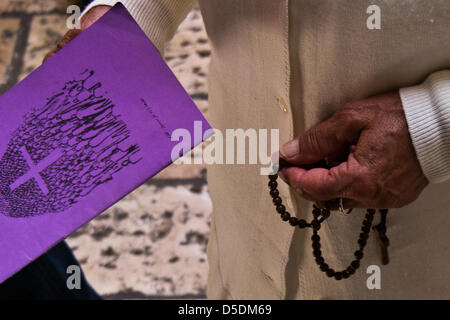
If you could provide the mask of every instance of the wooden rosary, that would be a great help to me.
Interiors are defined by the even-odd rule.
[[[353,260],[347,268],[341,271],[336,271],[328,265],[322,255],[319,232],[322,222],[326,220],[330,215],[330,209],[322,209],[314,205],[312,210],[313,218],[309,224],[306,220],[294,217],[288,212],[282,202],[277,189],[278,183],[277,184],[278,173],[269,176],[269,181],[268,185],[270,190],[270,194],[277,211],[283,221],[289,222],[291,226],[301,228],[299,229],[312,228],[313,234],[311,238],[312,242],[313,255],[321,271],[325,273],[329,277],[338,280],[349,278],[359,268],[361,259],[363,258],[363,252],[368,240],[371,228],[376,232],[381,258],[381,263],[384,265],[388,264],[389,260],[387,248],[389,244],[389,240],[386,235],[386,221],[387,209],[380,209],[381,220],[379,224],[373,227],[372,224],[376,210],[374,209],[367,209],[358,240],[359,249],[354,252],[355,260]],[[342,203],[342,199],[340,199],[340,210],[343,211]]]

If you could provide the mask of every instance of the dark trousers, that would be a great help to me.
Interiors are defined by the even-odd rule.
[[[82,272],[81,273],[80,289],[74,289],[70,290],[67,285],[67,279],[71,275],[67,273],[67,267],[71,265],[79,265],[71,250],[64,241],[56,245],[46,253],[0,285],[0,299],[26,299],[49,300],[97,300],[102,298],[93,290],[86,280]]]

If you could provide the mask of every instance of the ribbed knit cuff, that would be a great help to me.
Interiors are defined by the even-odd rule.
[[[95,0],[83,11],[86,12],[93,7],[100,5],[106,5],[113,6],[120,1],[127,9],[162,55],[165,43],[171,39],[177,30],[178,26],[188,13],[196,4],[196,0],[111,0]]]
[[[446,70],[433,73],[429,76],[425,82],[420,85],[400,89],[400,94],[407,120],[410,134],[420,163],[423,171],[425,175],[431,183],[438,183],[450,179],[450,70]]]

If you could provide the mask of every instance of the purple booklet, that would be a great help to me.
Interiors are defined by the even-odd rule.
[[[0,121],[0,253],[0,282],[2,282],[147,180],[172,162],[172,149],[180,142],[171,140],[171,132],[180,128],[187,130],[192,137],[189,149],[202,142],[202,136],[210,127],[149,40],[124,7],[120,3],[6,94],[0,97],[1,116]]]

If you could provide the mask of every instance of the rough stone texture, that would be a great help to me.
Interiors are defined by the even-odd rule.
[[[69,237],[67,241],[80,261],[88,279],[98,292],[107,298],[204,297],[207,277],[206,246],[209,233],[209,220],[212,208],[205,181],[206,169],[203,164],[183,165],[170,166]],[[19,81],[39,66],[44,56],[67,30],[65,24],[65,7],[77,1],[51,0],[0,0],[0,88],[6,80]],[[199,10],[195,9],[190,13],[166,48],[165,58],[169,65],[202,112],[207,116],[208,102],[207,74],[210,55],[210,49]],[[188,157],[197,158],[201,157],[201,148],[197,148]],[[22,48],[14,53],[19,39],[23,42]],[[17,35],[28,35],[28,39],[20,39]],[[20,30],[20,21],[25,22]]]
[[[70,237],[69,243],[81,263],[89,281],[103,295],[117,295],[122,292],[138,292],[144,297],[165,296],[204,295],[207,272],[206,247],[209,231],[209,218],[211,211],[211,203],[205,185],[198,193],[190,191],[191,185],[159,188],[153,185],[144,185],[133,192]]]
[[[19,78],[20,81],[24,78],[41,64],[44,57],[49,51],[53,49],[56,43],[63,35],[66,31],[66,20],[67,16],[63,14],[49,14],[47,15],[37,15],[32,18],[31,27],[28,39],[26,52],[25,52],[22,72]]]
[[[206,32],[204,28],[200,12],[197,8],[189,14],[185,20],[180,26],[177,33],[172,40],[167,46],[165,52],[165,59],[184,87],[195,101],[202,112],[207,112],[207,105],[208,91],[206,75],[207,76],[211,52]]]
[[[12,59],[14,53],[14,49],[19,28],[20,23],[20,19],[16,18],[5,18],[0,20],[0,85],[5,84],[8,80],[9,70]]]
[[[76,2],[77,1],[55,0],[2,0],[0,3],[0,13],[8,13],[13,12],[26,13],[30,13],[47,12],[57,10],[64,12],[68,5]]]

